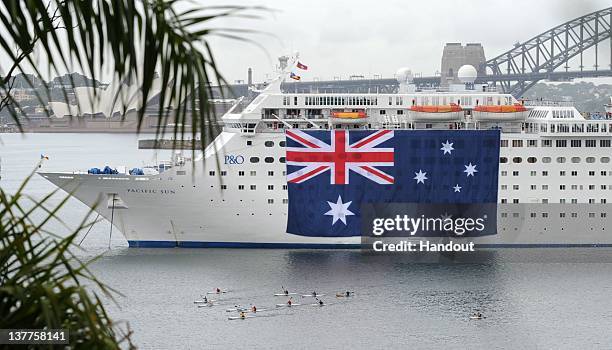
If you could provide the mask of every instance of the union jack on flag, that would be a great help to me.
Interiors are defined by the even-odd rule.
[[[300,147],[287,147],[286,152],[287,165],[301,167],[301,168],[288,174],[287,181],[291,183],[301,183],[329,171],[331,184],[349,185],[349,175],[351,171],[379,184],[394,184],[394,177],[379,168],[394,166],[394,148],[377,147],[395,136],[393,130],[383,130],[377,131],[357,140],[349,140],[349,130],[336,130],[330,131],[330,139],[329,143],[305,131],[291,129],[286,131],[287,139],[296,142]]]

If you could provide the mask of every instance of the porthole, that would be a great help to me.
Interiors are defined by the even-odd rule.
[[[542,160],[543,163],[550,163],[551,161],[551,157],[543,157]]]
[[[602,162],[600,163],[608,163],[610,162],[610,158],[608,157],[601,157],[600,161]]]
[[[274,162],[274,158],[272,157],[265,157],[264,160],[266,163],[272,163]]]
[[[280,141],[279,144],[280,147],[285,147],[286,145],[286,141]]]
[[[513,159],[513,163],[520,163],[522,162],[522,158],[520,157],[514,157]]]
[[[572,157],[571,160],[572,163],[580,163],[581,160],[580,157]]]
[[[507,163],[508,161],[509,160],[505,157],[500,157],[500,163]]]
[[[535,157],[528,157],[527,159],[528,163],[532,163],[532,164],[537,162],[537,158]]]
[[[264,147],[272,147],[274,146],[274,142],[272,141],[265,141],[264,145],[266,146]]]
[[[259,161],[259,157],[251,157],[250,160],[251,163],[258,163]]]
[[[564,163],[566,162],[566,158],[564,157],[557,157],[557,163]]]
[[[284,157],[280,157],[279,160],[280,163],[285,163],[286,162],[286,158]]]
[[[595,157],[587,157],[586,160],[587,163],[594,163],[595,161]]]

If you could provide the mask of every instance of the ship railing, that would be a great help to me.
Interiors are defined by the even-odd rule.
[[[537,100],[522,100],[524,106],[535,107],[573,107],[575,102],[571,101],[565,101],[543,100],[539,100],[535,99]]]
[[[280,114],[279,113],[278,118],[285,120],[292,121],[292,120],[317,119],[326,119],[330,117],[323,114],[310,114],[306,115],[300,114],[293,115],[289,114]],[[266,120],[268,120],[273,119],[268,116],[265,116],[261,119]],[[272,118],[276,119],[275,117]]]
[[[560,123],[556,122],[552,123],[526,123],[524,132],[526,133],[539,134],[543,136],[612,136],[612,121],[586,120],[585,121],[568,123]]]
[[[612,136],[612,132],[557,132],[543,131],[537,132],[539,131],[534,131],[532,132],[527,132],[525,133],[533,134],[537,134],[541,136],[552,137],[564,136],[571,137],[583,137],[606,136]]]

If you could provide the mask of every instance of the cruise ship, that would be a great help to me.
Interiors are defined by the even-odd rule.
[[[170,160],[132,171],[89,171],[39,172],[43,177],[73,196],[111,222],[126,237],[130,247],[335,248],[355,248],[360,246],[360,237],[307,237],[287,233],[288,203],[285,133],[289,129],[446,130],[501,130],[498,191],[497,235],[467,238],[482,247],[591,247],[612,246],[612,214],[610,200],[612,196],[612,116],[595,120],[586,118],[568,102],[520,101],[489,86],[475,84],[476,70],[471,66],[462,66],[458,73],[462,83],[431,91],[417,89],[408,70],[402,69],[396,74],[400,86],[397,93],[293,93],[281,91],[281,82],[291,74],[285,70],[246,106],[231,108],[222,118],[223,130],[202,152],[195,155],[176,153]]]

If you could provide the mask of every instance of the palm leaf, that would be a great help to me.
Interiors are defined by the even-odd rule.
[[[70,333],[70,347],[81,349],[117,349],[121,347],[134,348],[130,338],[131,332],[128,326],[114,323],[107,314],[100,297],[99,292],[112,301],[118,293],[95,278],[88,267],[95,259],[85,262],[78,258],[72,251],[76,237],[89,223],[89,215],[85,218],[75,231],[63,238],[42,233],[43,226],[52,220],[56,220],[58,212],[69,196],[64,197],[57,205],[47,207],[48,196],[39,201],[32,202],[23,192],[30,177],[28,177],[18,191],[12,196],[0,189],[0,328],[67,328]]]

